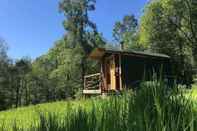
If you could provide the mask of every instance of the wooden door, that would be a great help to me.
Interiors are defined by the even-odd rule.
[[[120,73],[120,58],[118,54],[116,55],[115,56],[115,70],[116,84],[116,90],[121,90],[120,83],[120,76],[121,78]]]
[[[116,90],[116,69],[115,71],[116,68],[114,56],[112,56],[110,60],[110,76],[111,80],[110,78],[111,82],[111,84],[110,87],[111,85],[110,90]]]
[[[111,80],[110,67],[110,60],[106,59],[105,62],[105,72],[104,70],[105,78],[105,84],[106,82],[105,86],[105,90],[110,90],[111,84]]]

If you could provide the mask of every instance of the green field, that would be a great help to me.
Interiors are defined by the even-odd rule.
[[[195,84],[194,86],[193,84],[192,93],[192,97],[195,99],[197,99],[197,84]]]
[[[49,113],[54,113],[60,117],[61,120],[61,116],[64,116],[68,107],[75,109],[78,107],[85,107],[88,109],[89,106],[91,102],[91,100],[81,100],[77,101],[65,101],[49,103],[36,105],[37,106],[32,106],[21,108],[11,110],[2,112],[0,112],[0,123],[1,127],[2,125],[6,127],[6,129],[11,127],[14,123],[15,125],[16,123],[17,127],[26,129],[32,126],[38,126],[39,117],[39,113],[41,113],[41,112],[47,115]]]
[[[165,96],[166,92],[162,86],[157,87],[156,84],[152,86],[146,86],[139,90],[136,94],[131,92],[126,94],[122,96],[114,96],[106,98],[97,98],[85,100],[66,101],[43,104],[5,111],[0,113],[0,130],[3,131],[48,131],[93,131],[113,131],[111,130],[122,131],[129,130],[136,131],[145,131],[143,130],[152,131],[156,130],[169,131],[180,131],[185,130],[196,131],[197,127],[197,117],[195,107],[195,101],[197,97],[197,87],[195,84],[193,89],[191,90],[184,91],[186,98],[177,96],[173,90]]]

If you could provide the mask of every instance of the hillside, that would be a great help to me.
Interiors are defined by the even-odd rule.
[[[64,101],[49,103],[26,107],[0,112],[0,127],[5,126],[7,130],[16,124],[18,128],[28,129],[29,128],[32,126],[38,126],[39,116],[40,113],[44,113],[46,115],[49,113],[54,113],[60,117],[58,118],[64,117],[67,112],[68,107],[77,109],[77,107],[86,107],[86,109],[88,108],[90,104],[90,100],[82,100],[78,101]]]
[[[87,130],[96,130],[95,128],[100,129],[99,131],[108,131],[115,129],[119,127],[119,130],[122,131],[127,128],[133,128],[135,127],[137,131],[141,128],[145,129],[146,127],[141,122],[146,119],[145,123],[148,124],[152,123],[152,130],[161,126],[167,126],[169,130],[178,121],[180,121],[177,126],[177,131],[181,131],[178,129],[183,129],[191,119],[194,123],[194,125],[197,124],[195,120],[196,120],[196,103],[195,103],[197,91],[197,87],[195,84],[192,91],[186,90],[185,94],[187,99],[178,96],[173,93],[169,96],[165,94],[161,96],[165,91],[162,87],[158,87],[154,86],[148,87],[144,87],[138,91],[136,95],[132,93],[126,94],[122,96],[118,96],[108,97],[104,99],[97,98],[84,100],[84,99],[71,101],[63,101],[51,103],[41,104],[34,106],[25,107],[6,111],[0,113],[0,131],[17,131],[21,129],[27,131],[41,130],[58,131],[64,130],[68,131]],[[128,121],[135,122],[138,125],[133,125],[128,123]],[[161,113],[166,117],[159,116],[155,114]],[[192,100],[194,104],[190,105],[188,100]],[[159,118],[161,123],[156,122]],[[152,122],[153,120],[157,120],[153,123]],[[178,119],[184,119],[181,121]],[[167,114],[170,113],[170,116]],[[140,113],[142,112],[146,114]],[[104,128],[102,130],[100,128]]]

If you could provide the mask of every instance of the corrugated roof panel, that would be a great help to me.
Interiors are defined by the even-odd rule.
[[[146,56],[149,57],[149,56],[152,57],[163,58],[167,58],[169,59],[170,57],[168,55],[156,53],[143,52],[137,51],[132,51],[134,50],[130,51],[124,51],[126,50],[122,51],[124,50],[113,49],[97,48],[94,50],[93,50],[89,57],[93,59],[100,59],[107,53],[117,54],[132,55]]]

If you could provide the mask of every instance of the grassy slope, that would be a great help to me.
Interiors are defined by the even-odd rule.
[[[197,84],[195,84],[194,86],[193,84],[192,92],[192,96],[195,98],[197,98]]]
[[[16,125],[20,125],[21,128],[25,128],[33,126],[38,124],[37,122],[39,118],[39,114],[40,112],[44,112],[47,114],[48,112],[52,113],[56,113],[57,115],[61,117],[62,115],[63,117],[66,112],[66,109],[68,105],[71,107],[76,108],[77,106],[84,107],[88,109],[91,101],[86,100],[82,100],[78,101],[71,101],[63,102],[65,101],[59,102],[50,103],[35,105],[37,106],[32,106],[15,109],[10,110],[2,112],[0,112],[0,126],[1,128],[2,124],[7,127],[11,127],[9,126],[15,124],[14,121],[16,121]],[[3,122],[4,120],[4,124]]]
[[[192,90],[187,90],[185,96],[186,94],[186,98],[187,97],[194,101],[197,100],[197,84],[194,84],[192,88]]]
[[[65,101],[59,102],[49,103],[32,106],[16,109],[0,112],[0,129],[2,125],[3,125],[10,128],[11,126],[9,125],[12,125],[12,128],[15,120],[17,125],[20,125],[21,128],[27,128],[32,126],[36,126],[38,124],[37,122],[39,118],[39,112],[44,112],[47,114],[48,112],[52,113],[56,113],[60,118],[61,120],[61,116],[66,116],[64,115],[68,112],[66,111],[68,104],[70,108],[71,106],[73,110],[79,106],[84,108],[89,109],[92,102],[92,100],[81,100],[77,101],[71,101],[63,102]],[[190,98],[192,98],[192,100],[196,100],[197,98],[197,85],[194,85],[192,91],[187,91],[190,93],[187,93]],[[98,101],[99,101],[100,100],[95,100]],[[96,102],[98,103],[100,102]],[[4,120],[4,124],[3,122]],[[191,96],[193,97],[190,97]]]

